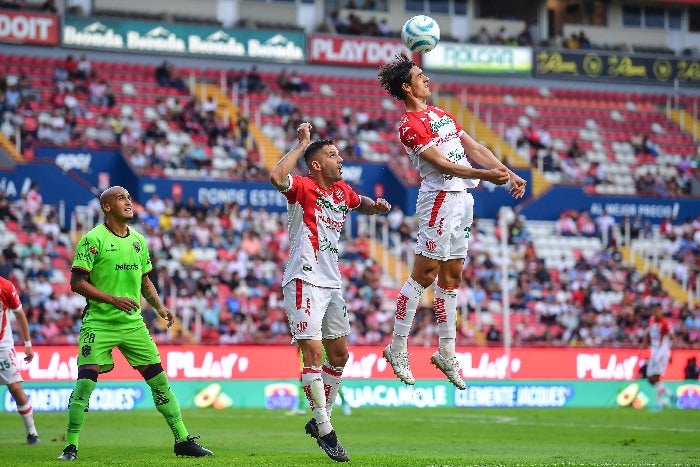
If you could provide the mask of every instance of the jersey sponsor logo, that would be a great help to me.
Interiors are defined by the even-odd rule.
[[[141,246],[139,242],[135,241],[133,244],[134,250],[138,253],[140,253],[141,249]]]
[[[76,253],[75,257],[77,261],[89,262],[90,260],[90,255],[85,253],[77,252]]]
[[[319,214],[317,217],[319,221],[323,222],[329,228],[338,232],[341,232],[343,227],[344,221],[333,220],[330,216],[324,216],[323,214]]]
[[[115,271],[125,270],[126,271],[134,271],[139,269],[139,264],[133,263],[135,264],[115,264]]]
[[[336,205],[327,199],[323,197],[317,197],[316,204],[321,207],[328,209],[334,212],[347,213],[348,209],[345,204],[340,204]]]
[[[437,119],[439,120],[432,120],[430,124],[433,131],[437,132],[442,128],[449,125],[455,126],[453,120],[447,116],[442,116],[444,117]]]
[[[319,251],[328,251],[336,255],[340,254],[339,253],[339,249],[332,244],[331,240],[325,237],[322,237],[319,241]]]

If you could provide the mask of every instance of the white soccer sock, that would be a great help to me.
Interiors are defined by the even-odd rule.
[[[324,385],[326,400],[326,411],[329,418],[330,419],[332,415],[333,406],[338,394],[339,388],[342,381],[342,377],[343,367],[338,367],[332,366],[327,360],[323,366],[321,375]]]
[[[27,432],[29,434],[38,435],[35,426],[32,407],[30,402],[27,402],[25,405],[17,407],[18,412],[22,418]]]
[[[671,394],[667,387],[660,381],[659,381],[654,384],[655,393],[656,391],[657,404],[660,408],[663,404],[664,406],[663,396],[665,395],[669,395]]]
[[[456,290],[444,287],[439,284],[435,288],[434,307],[434,311],[438,326],[439,344],[439,351],[445,357],[451,357],[455,355],[456,339]]]
[[[303,388],[312,410],[319,430],[319,435],[323,436],[329,433],[333,430],[326,408],[326,395],[321,373],[321,368],[317,367],[304,367],[302,371],[302,375],[301,379]]]
[[[391,346],[391,352],[396,353],[402,351],[407,351],[407,341],[420,299],[425,289],[412,278],[410,276],[402,287],[397,298],[393,336]]]

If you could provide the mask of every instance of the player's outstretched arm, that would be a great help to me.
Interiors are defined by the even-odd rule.
[[[116,308],[129,314],[139,309],[139,305],[133,299],[126,297],[117,297],[106,293],[98,289],[88,281],[89,276],[89,272],[78,268],[72,268],[70,283],[72,291],[81,295],[87,299],[110,304]]]
[[[19,307],[13,310],[17,325],[18,325],[18,331],[22,340],[25,344],[25,355],[24,359],[26,363],[30,363],[34,359],[34,354],[31,343],[31,336],[27,319],[25,314],[21,305]]]
[[[148,275],[143,275],[142,278],[141,293],[144,299],[155,309],[159,316],[167,321],[167,326],[169,327],[173,324],[174,317],[171,310],[163,303],[158,294],[156,289]]]
[[[516,199],[520,198],[525,194],[526,181],[509,169],[494,155],[492,151],[476,141],[464,132],[460,137],[460,141],[466,153],[474,162],[483,167],[488,169],[501,167],[506,169],[508,173],[510,182],[509,193]]]
[[[392,206],[383,198],[378,198],[374,201],[366,196],[360,196],[361,201],[359,206],[354,210],[357,212],[363,214],[385,214],[389,212]]]
[[[442,174],[463,178],[479,179],[488,181],[498,185],[502,185],[508,182],[509,178],[508,169],[502,165],[493,168],[481,169],[465,166],[454,163],[445,157],[443,153],[435,146],[431,146],[421,153],[420,157],[430,164]]]
[[[272,170],[270,174],[270,181],[275,188],[280,191],[286,191],[289,187],[289,175],[296,164],[299,158],[303,155],[305,150],[310,143],[310,136],[311,124],[307,122],[303,122],[297,129],[298,141],[298,145],[291,149],[288,153],[284,155]]]

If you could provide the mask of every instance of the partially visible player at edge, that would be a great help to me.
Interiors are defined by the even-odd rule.
[[[671,353],[674,342],[674,337],[672,329],[668,321],[664,316],[664,311],[662,305],[657,303],[653,305],[653,313],[649,320],[644,336],[641,343],[641,350],[650,345],[651,355],[647,362],[647,366],[646,373],[648,382],[654,387],[656,398],[656,409],[660,409],[670,404],[665,400],[664,396],[667,396],[674,400],[673,394],[664,384],[661,379],[671,358]]]
[[[185,427],[178,402],[170,387],[162,366],[158,350],[144,322],[140,307],[142,296],[170,326],[173,320],[173,313],[164,305],[148,275],[152,268],[149,251],[144,236],[127,226],[134,216],[131,196],[124,187],[114,186],[104,191],[99,200],[106,220],[85,234],[76,249],[70,282],[72,291],[87,298],[79,337],[78,370],[77,381],[69,399],[66,445],[59,459],[69,461],[77,459],[78,441],[88,407],[90,396],[96,385],[99,373],[111,371],[114,366],[112,350],[118,348],[132,367],[139,371],[150,388],[156,409],[163,415],[175,438],[174,451],[176,455],[199,457],[212,455],[211,451],[199,445]]]
[[[403,53],[396,56],[394,60],[381,66],[378,72],[379,84],[393,97],[405,104],[405,111],[399,122],[399,138],[415,168],[419,171],[422,180],[416,206],[418,226],[414,265],[410,276],[402,286],[397,302],[392,342],[385,348],[383,354],[399,379],[408,384],[415,384],[408,357],[407,341],[421,296],[426,288],[432,285],[437,277],[433,307],[438,324],[439,348],[431,357],[431,361],[458,388],[463,390],[466,386],[459,372],[459,362],[455,355],[456,335],[456,290],[460,284],[463,265],[467,256],[468,244],[473,217],[474,200],[469,190],[475,188],[482,179],[498,185],[510,184],[509,190],[512,197],[519,198],[524,194],[526,182],[510,170],[488,149],[471,138],[449,112],[427,103],[431,95],[430,78]],[[483,168],[473,168],[468,158]]]
[[[347,337],[350,332],[349,320],[341,289],[342,281],[338,265],[339,243],[340,234],[350,208],[364,214],[386,214],[391,206],[383,199],[372,200],[365,196],[359,196],[342,178],[342,158],[331,140],[310,141],[311,125],[306,121],[297,128],[298,144],[282,157],[270,174],[270,181],[287,199],[290,236],[290,255],[282,281],[284,300],[293,338],[303,354],[302,385],[314,416],[305,426],[306,432],[313,437],[330,458],[339,462],[349,461],[349,456],[339,441],[331,423],[330,414],[339,388],[344,367],[348,359]],[[303,154],[309,172],[308,176],[299,176],[290,174]],[[326,361],[321,360],[323,346],[327,355]]]
[[[13,283],[0,276],[0,384],[5,384],[16,403],[18,412],[22,418],[26,429],[26,442],[30,445],[35,445],[39,443],[39,437],[35,426],[32,407],[28,397],[22,387],[22,378],[14,347],[14,341],[10,322],[9,311],[13,312],[18,326],[19,334],[24,343],[25,354],[24,359],[26,363],[30,363],[34,357],[28,323],[19,296]]]

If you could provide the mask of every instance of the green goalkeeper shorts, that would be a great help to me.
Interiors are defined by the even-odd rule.
[[[145,325],[136,328],[109,330],[92,328],[83,326],[80,331],[77,363],[79,367],[86,365],[100,365],[99,373],[103,373],[111,371],[115,365],[112,354],[113,349],[118,348],[132,367],[160,363],[160,357],[157,347]]]

